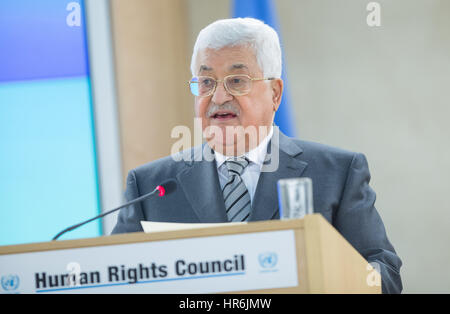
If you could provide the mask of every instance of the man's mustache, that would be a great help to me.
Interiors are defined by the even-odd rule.
[[[237,106],[229,102],[228,102],[221,105],[216,104],[212,104],[208,109],[207,112],[207,117],[212,117],[216,112],[221,111],[229,111],[236,115],[237,117],[240,113],[240,108]]]

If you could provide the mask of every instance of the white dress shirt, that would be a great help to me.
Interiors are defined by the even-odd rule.
[[[262,167],[266,156],[268,143],[272,137],[273,133],[273,126],[271,129],[267,137],[263,139],[257,147],[241,156],[240,157],[246,156],[250,162],[241,175],[241,177],[250,195],[251,203],[253,203],[253,199],[256,189]],[[228,170],[225,164],[225,160],[232,158],[231,156],[226,156],[218,152],[214,152],[218,173],[221,189],[225,186],[229,179]]]

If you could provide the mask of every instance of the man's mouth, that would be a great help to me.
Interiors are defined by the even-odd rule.
[[[222,111],[224,112],[218,111],[220,112],[213,113],[210,117],[219,121],[224,121],[232,119],[238,116],[235,113],[227,111]]]

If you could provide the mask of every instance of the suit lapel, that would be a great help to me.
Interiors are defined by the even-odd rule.
[[[187,169],[178,174],[177,177],[188,201],[201,222],[205,223],[224,222],[228,221],[225,208],[222,192],[221,192],[215,160],[209,161],[202,157],[202,160],[188,163]],[[208,145],[203,145],[203,149],[208,149]]]
[[[269,220],[279,217],[278,193],[277,188],[277,183],[279,179],[300,177],[308,164],[294,157],[302,153],[302,149],[293,141],[279,131],[278,127],[274,126],[274,134],[268,148],[269,150],[267,156],[271,158],[265,162],[261,171],[254,197],[254,204],[252,204],[252,212],[249,218],[249,221]],[[274,163],[278,157],[278,167],[274,167]],[[273,150],[278,150],[278,154]]]

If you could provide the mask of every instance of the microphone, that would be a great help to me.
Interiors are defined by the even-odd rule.
[[[67,228],[58,233],[52,240],[53,241],[57,240],[60,236],[67,232],[71,231],[79,227],[92,221],[110,214],[124,207],[126,207],[142,201],[159,192],[158,197],[162,197],[171,193],[175,191],[177,186],[175,180],[171,179],[165,181],[160,185],[159,185],[151,192],[137,198],[118,207],[111,210],[105,212],[97,216]]]

